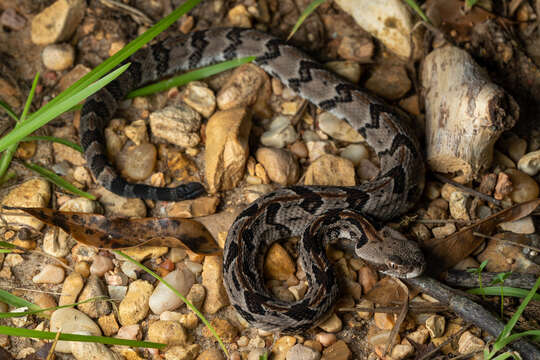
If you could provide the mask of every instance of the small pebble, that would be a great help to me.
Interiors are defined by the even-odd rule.
[[[58,266],[47,264],[42,269],[39,273],[32,278],[33,283],[52,284],[59,284],[63,282],[65,274],[64,269]]]
[[[341,320],[335,313],[333,314],[332,314],[330,318],[319,325],[320,328],[325,331],[329,333],[334,333],[338,332],[342,329],[342,325],[343,325]]]
[[[509,195],[512,200],[516,203],[521,203],[537,198],[539,195],[540,191],[538,183],[530,176],[518,170],[514,169],[507,169],[505,172],[510,178],[512,184],[513,190]]]
[[[47,46],[43,49],[42,56],[42,60],[45,67],[51,70],[57,71],[61,71],[70,68],[73,64],[75,55],[73,47],[69,44],[65,43],[63,44],[52,44]]]
[[[526,154],[519,159],[517,168],[528,175],[533,176],[537,174],[540,170],[540,150],[539,150]]]
[[[282,148],[289,144],[294,143],[297,139],[297,134],[294,128],[290,123],[289,118],[284,116],[276,116],[272,121],[269,126],[269,130],[263,133],[260,139],[261,142],[264,146],[278,148]]]
[[[90,267],[90,273],[99,277],[103,276],[106,272],[111,270],[115,267],[110,257],[100,255],[96,255],[98,256],[95,256],[91,266]]]
[[[315,339],[325,347],[327,347],[333,344],[337,341],[336,335],[331,333],[319,333],[315,335]]]
[[[158,314],[168,310],[174,310],[184,303],[177,295],[161,282],[159,282],[152,294],[149,300],[149,306],[153,313]],[[166,275],[164,279],[182,295],[186,296],[195,282],[195,275],[186,268],[180,268]]]
[[[296,344],[287,352],[286,356],[286,360],[318,360],[321,358],[321,354],[310,348],[300,344]]]

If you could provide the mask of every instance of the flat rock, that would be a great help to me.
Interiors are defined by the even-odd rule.
[[[183,94],[183,101],[199,113],[206,118],[208,118],[212,115],[216,108],[216,98],[213,92],[205,83],[197,81],[193,81],[188,84]]]
[[[249,154],[248,143],[248,139],[251,127],[251,116],[249,112],[246,108],[235,108],[228,110],[216,112],[208,121],[206,129],[205,176],[209,187],[210,193],[214,193],[220,190],[228,190],[235,187],[243,176],[244,172],[244,168]]]
[[[150,125],[153,135],[166,140],[171,143],[183,147],[194,147],[200,143],[199,131],[201,124],[201,116],[194,110],[190,107],[185,105],[179,105],[177,106],[168,106],[160,110],[150,114]]]
[[[8,192],[8,193],[2,200],[2,205],[17,207],[28,207],[33,208],[46,207],[48,204],[51,196],[49,183],[45,180],[40,178],[36,178],[27,181],[17,186]],[[20,216],[16,214],[26,214],[21,211],[15,210],[3,210],[4,214],[3,217],[5,222],[6,222],[10,225],[17,227],[27,226],[39,230],[45,225],[42,222],[30,216]]]
[[[83,331],[95,336],[101,336],[101,331],[98,325],[94,322],[85,314],[78,310],[71,308],[63,308],[57,310],[52,314],[50,322],[50,329],[52,332],[56,332],[60,330],[65,333],[71,333]],[[58,341],[55,351],[66,353],[71,353],[71,346],[72,342],[64,341]]]
[[[335,139],[346,142],[354,143],[364,141],[364,138],[344,120],[340,119],[333,115],[328,112],[322,112],[318,117],[318,125],[321,130]]]
[[[172,320],[160,320],[153,322],[149,325],[147,337],[149,341],[167,344],[168,345],[186,345],[188,339],[187,334],[185,330],[179,322]]]

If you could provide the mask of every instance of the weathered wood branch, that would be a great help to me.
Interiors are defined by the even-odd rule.
[[[481,306],[468,298],[456,293],[456,291],[432,278],[426,276],[422,276],[417,278],[407,279],[408,283],[414,286],[423,292],[428,294],[444,304],[448,305],[450,309],[467,322],[472,323],[493,336],[497,337],[503,329],[504,325],[502,322]],[[510,343],[509,346],[518,351],[524,360],[531,360],[540,359],[540,349],[523,339]]]
[[[490,81],[485,71],[477,65],[467,52],[459,48],[449,45],[434,50],[426,57],[422,67],[421,79],[424,90],[426,117],[426,142],[427,162],[433,171],[445,173],[458,173],[464,183],[476,178],[491,164],[494,144],[502,132],[513,127],[519,115],[519,107],[512,97],[501,88]]]

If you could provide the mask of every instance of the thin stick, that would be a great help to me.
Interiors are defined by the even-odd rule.
[[[433,175],[439,180],[445,183],[447,183],[453,186],[458,188],[463,191],[473,195],[481,199],[492,203],[500,207],[502,207],[502,203],[498,200],[497,200],[492,197],[456,182],[441,175],[434,173]]]

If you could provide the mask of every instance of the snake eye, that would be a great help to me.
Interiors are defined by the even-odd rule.
[[[403,266],[403,261],[400,257],[396,255],[393,255],[388,258],[388,266],[392,268],[393,269],[398,269],[402,264]]]

